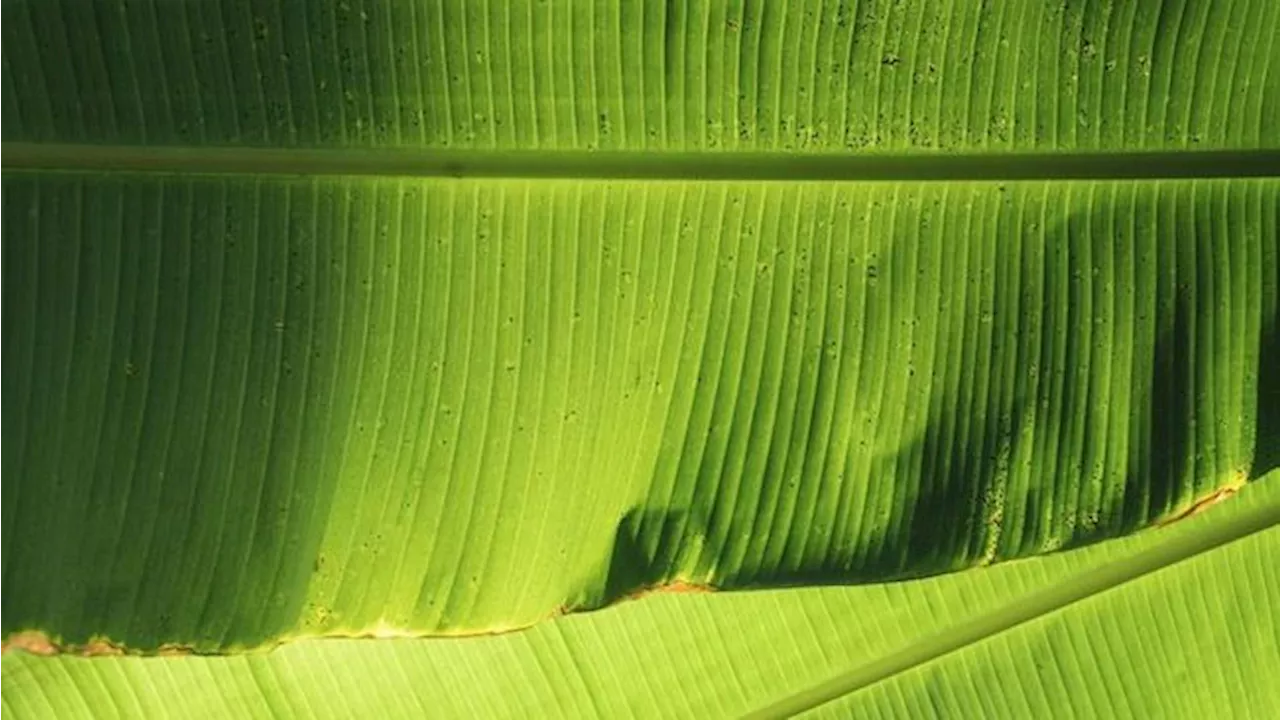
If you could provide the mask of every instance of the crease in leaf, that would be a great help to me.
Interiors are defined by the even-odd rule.
[[[351,176],[652,180],[873,181],[947,181],[1090,180],[1275,177],[1280,174],[1280,149],[1074,152],[936,152],[832,154],[733,151],[715,153],[553,150],[343,149],[262,148],[227,146],[121,146],[80,144],[5,142],[0,160],[8,171],[71,171],[181,173],[226,175]]]

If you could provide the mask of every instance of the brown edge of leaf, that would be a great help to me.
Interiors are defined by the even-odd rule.
[[[351,631],[332,631],[321,634],[295,637],[281,637],[273,644],[277,645],[300,639],[332,640],[371,639],[448,639],[499,636],[532,628],[544,622],[571,615],[606,609],[618,603],[641,599],[656,594],[704,594],[718,591],[714,586],[677,580],[672,582],[657,584],[639,589],[597,608],[578,607],[571,605],[561,605],[542,618],[530,622],[508,626],[470,629],[441,628],[422,632],[409,631],[393,627],[366,629]]]
[[[0,644],[0,655],[18,651],[41,656],[70,655],[84,657],[123,656],[158,656],[165,657],[199,655],[191,646],[175,643],[165,643],[155,650],[145,651],[135,650],[104,637],[94,637],[86,644],[58,643],[42,630],[25,630],[13,633]],[[331,632],[304,636],[281,636],[248,651],[270,650],[295,640],[354,639],[439,639],[494,636],[525,630],[543,622],[584,611],[583,609],[563,604],[540,620],[513,626],[472,629],[440,629],[424,632],[415,632],[392,627],[381,627],[365,630]],[[645,587],[623,596],[605,606],[640,599],[657,594],[703,594],[717,591],[713,586],[678,580]],[[238,655],[243,649],[232,650]]]
[[[716,592],[717,588],[712,585],[688,582],[680,579],[672,582],[658,584],[639,589],[620,598],[617,602],[622,602],[642,599],[655,594],[700,594]]]
[[[1237,482],[1234,478],[1232,483],[1219,488],[1210,494],[1195,501],[1191,506],[1175,515],[1157,522],[1155,527],[1165,527],[1200,514],[1211,507],[1224,501],[1238,493],[1245,483],[1242,479]]]
[[[68,655],[87,657],[138,655],[179,656],[196,654],[194,649],[186,645],[175,643],[167,643],[152,651],[143,652],[133,650],[121,644],[104,637],[93,637],[89,642],[82,644],[57,642],[46,633],[39,630],[25,630],[12,634],[0,644],[0,654],[20,651],[41,656]]]

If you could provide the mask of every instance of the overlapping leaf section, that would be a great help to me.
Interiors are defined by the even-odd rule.
[[[99,636],[140,649],[171,643],[223,650],[316,633],[444,633],[507,629],[674,581],[720,587],[868,581],[946,571],[1115,536],[1178,514],[1274,463],[1278,180],[862,182],[754,182],[749,161],[734,181],[452,179],[390,176],[288,177],[287,153],[256,173],[208,174],[210,153],[243,147],[534,149],[556,151],[1075,151],[1275,148],[1274,3],[1182,3],[1041,4],[626,3],[9,3],[3,22],[4,142],[188,147],[184,173],[86,172],[64,151],[57,168],[28,166],[4,176],[4,584],[4,632],[33,629],[77,645]]]

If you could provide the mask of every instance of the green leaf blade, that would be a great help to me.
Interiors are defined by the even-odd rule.
[[[1241,0],[1051,6],[1024,0],[1002,5],[925,2],[908,4],[799,2],[782,9],[710,2],[649,7],[647,3],[519,2],[483,10],[461,0],[425,6],[409,3],[354,3],[314,7],[298,1],[120,6],[97,0],[70,7],[23,1],[5,8],[4,141],[197,146],[465,148],[680,151],[897,152],[1237,148],[1275,148],[1280,81],[1271,69],[1280,50],[1271,31],[1280,20],[1275,7]]]
[[[262,178],[22,173],[5,179],[6,203],[32,212],[6,215],[6,293],[32,316],[6,328],[6,357],[19,358],[3,408],[18,451],[7,493],[6,581],[29,590],[5,596],[5,630],[41,629],[79,645],[98,635],[142,649],[173,642],[208,649],[254,646],[304,634],[476,632],[521,627],[566,610],[595,607],[650,586],[678,582],[719,587],[871,581],[954,570],[1129,533],[1245,483],[1275,431],[1257,423],[1274,331],[1276,182],[1272,180],[846,184]]]

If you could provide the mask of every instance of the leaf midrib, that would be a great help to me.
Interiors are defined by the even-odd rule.
[[[1066,607],[1225,545],[1280,525],[1280,503],[1266,503],[1240,513],[1227,522],[1202,522],[1195,530],[1173,535],[1160,544],[1111,563],[1080,572],[1060,582],[912,643],[891,654],[838,674],[748,714],[751,720],[791,717],[882,681]],[[1150,532],[1169,532],[1160,528]]]
[[[664,180],[861,181],[962,181],[1219,178],[1280,176],[1280,149],[1181,151],[1074,152],[928,152],[833,154],[829,153],[536,150],[478,150],[426,148],[286,148],[221,146],[115,145],[5,142],[0,148],[0,160],[6,171],[154,172],[158,173],[309,176],[319,175],[360,176]]]

